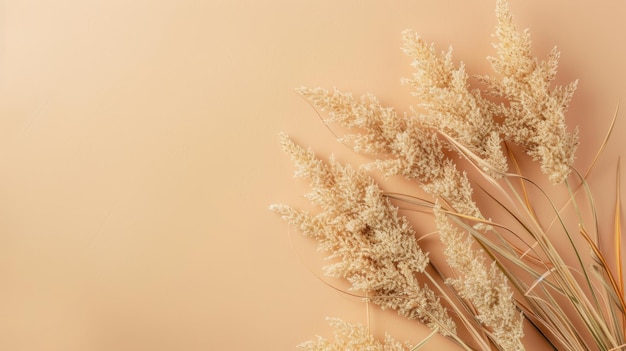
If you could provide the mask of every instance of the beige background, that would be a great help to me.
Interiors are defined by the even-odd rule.
[[[366,323],[364,303],[335,291],[317,278],[319,260],[308,242],[289,237],[286,224],[266,209],[274,202],[303,203],[304,183],[292,178],[293,167],[277,146],[277,132],[286,131],[326,155],[333,149],[344,161],[350,154],[336,144],[313,110],[292,91],[300,85],[336,87],[359,94],[368,91],[404,112],[411,102],[407,87],[400,86],[399,79],[410,74],[407,58],[400,52],[400,31],[411,27],[444,49],[453,44],[456,60],[463,59],[472,73],[489,73],[484,57],[493,53],[490,34],[494,26],[493,1],[379,1],[132,1],[6,0],[0,6],[0,350],[288,350],[317,334],[330,336],[324,317],[338,316],[350,321]],[[582,145],[577,165],[587,167],[619,99],[626,98],[625,1],[511,1],[518,26],[531,28],[537,54],[544,54],[556,43],[562,52],[560,83],[579,77],[580,87],[571,106],[570,122],[581,126]],[[616,155],[623,154],[624,115],[615,136],[593,179],[611,196]],[[403,339],[418,341],[427,331],[413,324],[394,323],[393,313],[370,312],[372,331],[378,335],[387,330]],[[443,344],[434,341],[427,349],[434,350]]]

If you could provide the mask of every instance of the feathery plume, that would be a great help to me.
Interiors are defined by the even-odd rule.
[[[498,56],[490,58],[493,69],[500,77],[482,77],[492,95],[507,98],[508,104],[505,108],[502,132],[506,139],[526,148],[527,154],[540,163],[542,172],[554,183],[560,183],[566,179],[574,162],[574,156],[578,143],[578,135],[577,130],[572,133],[567,132],[564,115],[576,89],[577,81],[564,86],[550,87],[557,71],[559,53],[554,49],[549,53],[547,61],[539,62],[531,53],[531,43],[529,30],[519,32],[516,28],[506,0],[498,0],[496,6],[496,16],[498,21],[496,35],[499,41],[495,46]]]
[[[524,350],[521,340],[523,336],[523,317],[516,307],[511,290],[506,277],[494,263],[488,268],[481,252],[473,249],[473,239],[469,236],[464,234],[452,225],[438,203],[436,203],[433,212],[435,216],[435,222],[440,234],[440,239],[445,246],[444,252],[448,265],[460,275],[455,278],[449,278],[446,282],[454,287],[459,294],[476,308],[477,312],[476,318],[485,326],[489,328],[491,336],[496,344],[500,346],[502,350],[513,351],[519,351]]]
[[[283,148],[292,158],[296,165],[296,174],[309,179],[313,190],[307,197],[322,210],[314,216],[285,205],[274,205],[270,207],[305,235],[317,239],[321,250],[330,253],[329,258],[337,260],[324,268],[327,275],[347,279],[355,290],[367,292],[371,300],[382,307],[396,310],[405,317],[422,321],[433,329],[438,328],[443,335],[455,334],[456,327],[437,297],[426,285],[421,286],[416,275],[423,272],[429,263],[428,256],[418,247],[415,234],[406,218],[398,215],[398,210],[384,195],[373,179],[361,171],[340,164],[332,159],[327,163],[315,157],[314,153],[295,144],[286,135],[282,135],[281,141]]]
[[[382,106],[373,95],[367,94],[358,99],[353,98],[351,94],[341,92],[336,89],[332,91],[320,88],[310,88],[302,87],[297,91],[310,101],[315,107],[328,114],[327,122],[336,123],[344,127],[357,129],[362,132],[349,135],[341,139],[353,147],[356,152],[362,152],[379,156],[376,165],[385,172],[386,176],[399,175],[420,182],[425,190],[431,194],[443,198],[458,212],[481,219],[480,211],[472,199],[472,190],[465,174],[458,171],[455,165],[444,153],[443,146],[435,130],[426,126],[417,119],[406,115],[401,118],[392,108]]]
[[[298,348],[307,351],[345,351],[349,350],[358,351],[409,351],[410,347],[394,340],[391,336],[387,335],[383,341],[376,340],[371,334],[369,334],[366,328],[359,324],[354,324],[343,321],[337,318],[329,318],[329,324],[335,329],[334,334],[335,340],[329,340],[319,337],[315,340],[305,342],[299,345]]]
[[[408,30],[403,33],[403,52],[412,59],[411,65],[415,68],[412,78],[403,79],[403,82],[412,86],[414,90],[412,94],[419,99],[418,105],[426,110],[426,114],[419,115],[425,125],[450,136],[491,165],[498,172],[493,172],[489,169],[484,169],[495,177],[499,177],[501,173],[507,171],[507,160],[502,150],[499,128],[495,121],[495,117],[501,112],[497,105],[482,98],[479,89],[470,89],[467,80],[468,76],[462,63],[457,67],[453,64],[451,47],[447,52],[437,55],[433,44],[428,44],[418,35],[412,31]]]

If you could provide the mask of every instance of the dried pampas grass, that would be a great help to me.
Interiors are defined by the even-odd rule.
[[[403,51],[412,60],[413,76],[403,80],[419,102],[411,114],[399,115],[393,108],[382,105],[371,93],[358,98],[340,90],[302,87],[296,90],[325,116],[325,121],[355,131],[338,139],[356,152],[374,157],[374,162],[359,169],[320,157],[281,134],[281,146],[296,164],[296,174],[312,182],[308,198],[320,211],[310,214],[287,205],[271,205],[274,210],[306,236],[314,239],[333,262],[324,268],[327,275],[347,280],[352,288],[382,308],[396,310],[401,318],[415,319],[467,350],[524,350],[524,326],[537,330],[549,346],[558,350],[617,350],[626,348],[626,310],[619,243],[614,255],[618,266],[612,266],[598,247],[594,208],[582,205],[581,199],[593,204],[592,194],[585,179],[573,166],[578,141],[577,130],[569,131],[564,116],[578,82],[555,87],[559,53],[553,49],[543,62],[531,55],[529,31],[517,31],[506,0],[497,0],[496,56],[489,58],[495,75],[478,77],[483,89],[470,88],[464,65],[454,65],[451,50],[441,53],[411,30],[403,32]],[[337,332],[335,342],[320,338],[300,345],[305,350],[415,350],[424,343],[411,347],[387,339],[377,342],[363,327],[332,319]],[[412,227],[410,219],[400,215],[398,205],[429,212],[443,248],[445,267],[429,258],[428,252],[418,245],[420,234]],[[387,176],[401,176],[413,182],[430,197],[420,198],[408,191],[405,195],[386,193],[368,173],[377,168]],[[517,160],[524,157],[537,161],[546,181],[528,178]],[[618,244],[621,233],[619,197],[616,201],[615,233]],[[562,187],[566,202],[553,198],[547,187]],[[480,191],[486,201],[474,202],[474,191]],[[536,212],[539,205],[551,220]],[[565,250],[555,242],[568,242]],[[498,214],[493,218],[486,218],[484,213]]]

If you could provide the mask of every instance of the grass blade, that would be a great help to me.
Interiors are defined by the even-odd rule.
[[[615,112],[608,130],[606,135],[591,164],[586,172],[583,179],[587,179],[588,176],[592,170],[595,166],[596,163],[600,157],[606,146],[614,128],[619,110],[619,102],[618,104],[615,111]]]
[[[623,265],[621,246],[622,246],[621,241],[622,230],[621,225],[621,198],[620,163],[620,159],[618,158],[617,172],[616,177],[616,192],[615,215],[614,240],[615,248],[616,270],[617,274],[616,274],[618,282],[618,291],[620,296],[624,296]]]

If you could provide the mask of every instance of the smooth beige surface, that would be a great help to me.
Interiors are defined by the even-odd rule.
[[[345,161],[351,154],[337,144],[312,110],[292,89],[301,85],[335,87],[358,94],[368,91],[405,112],[411,102],[408,89],[398,82],[411,73],[407,58],[399,51],[401,30],[412,27],[443,50],[453,44],[455,59],[464,61],[472,73],[490,73],[484,57],[493,53],[490,34],[494,26],[493,1],[348,1],[82,1],[6,0],[0,6],[0,290],[0,350],[90,350],[289,350],[317,334],[330,336],[324,317],[335,316],[365,324],[364,304],[334,290],[317,279],[319,261],[312,246],[295,235],[290,241],[286,224],[266,209],[273,202],[303,204],[304,182],[292,178],[293,167],[277,146],[277,133],[285,131],[324,154],[333,151]],[[560,82],[581,79],[569,116],[571,125],[580,124],[582,143],[577,164],[584,169],[592,159],[619,99],[626,100],[625,1],[511,1],[518,26],[531,28],[537,55],[544,55],[555,43],[562,52]],[[625,153],[626,117],[623,112],[614,137],[594,179],[612,199],[616,155]],[[371,310],[371,330],[379,336],[385,331],[416,342],[428,332],[416,324],[394,322],[394,314]],[[446,342],[433,341],[425,350],[439,350]]]

